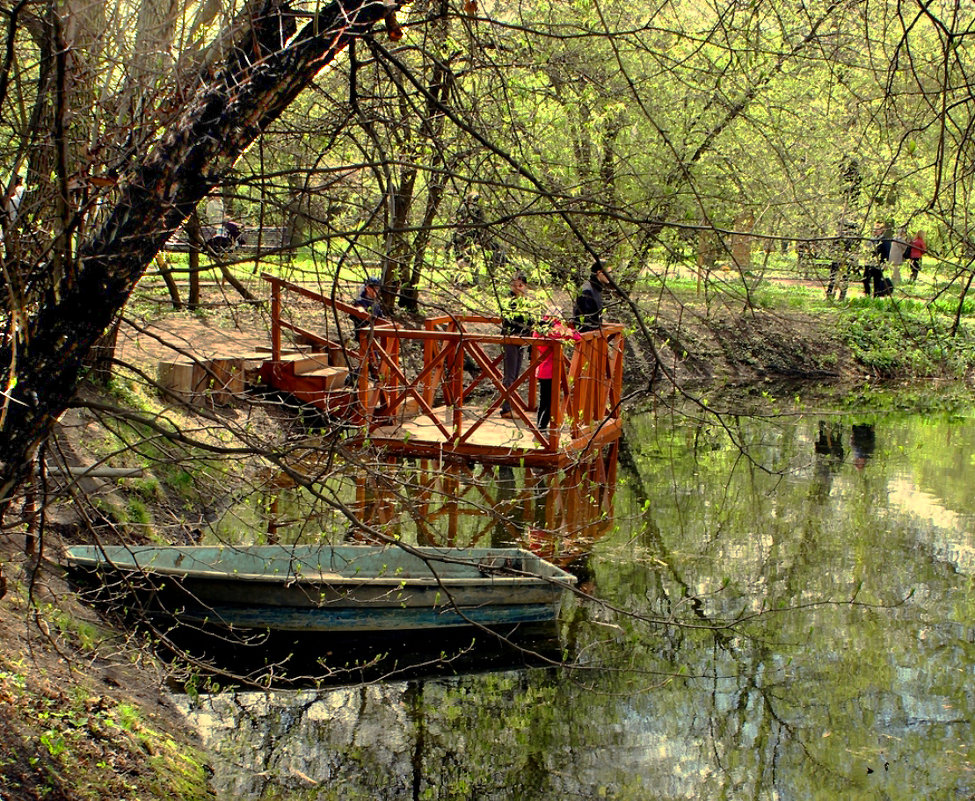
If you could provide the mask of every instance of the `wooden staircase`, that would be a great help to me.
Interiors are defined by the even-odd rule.
[[[348,368],[331,364],[328,353],[297,352],[282,354],[279,360],[265,362],[261,368],[261,378],[266,385],[277,387],[287,387],[287,391],[299,401],[312,405],[328,413],[339,415],[347,412],[354,399],[354,389],[346,385],[349,374]]]

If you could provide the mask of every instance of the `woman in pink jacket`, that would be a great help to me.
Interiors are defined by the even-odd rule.
[[[535,373],[539,386],[539,400],[537,414],[537,425],[540,430],[547,430],[550,421],[552,401],[552,386],[554,369],[555,349],[554,343],[550,341],[537,344],[540,359]],[[533,336],[545,340],[559,339],[573,342],[582,340],[578,332],[564,324],[557,309],[551,308],[543,315],[538,330],[533,331]]]

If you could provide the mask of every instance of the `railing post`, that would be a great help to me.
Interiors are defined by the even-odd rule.
[[[271,280],[271,340],[272,360],[278,362],[281,358],[281,328],[280,324],[281,302],[281,289],[280,284],[275,280]]]
[[[615,340],[616,346],[613,353],[612,372],[613,391],[612,400],[612,405],[615,410],[621,402],[622,396],[623,361],[625,342],[622,332],[616,334]]]
[[[609,339],[606,334],[601,334],[599,341],[599,355],[597,376],[599,389],[597,404],[594,410],[594,420],[601,420],[605,418],[608,404],[611,393],[610,374],[610,354]]]
[[[452,438],[454,442],[463,434],[461,429],[463,417],[463,388],[464,376],[463,372],[464,358],[464,341],[462,338],[457,340],[453,355],[453,361],[451,373],[451,380],[453,392],[453,423]]]
[[[563,418],[564,399],[562,389],[563,356],[562,341],[555,340],[553,344],[553,362],[550,423],[548,434],[549,440],[548,446],[551,451],[557,451],[560,444],[561,429]]]
[[[360,330],[358,334],[360,355],[357,395],[363,420],[367,430],[372,421],[372,404],[369,369],[369,355],[370,339],[364,331]]]
[[[528,362],[530,373],[528,384],[528,396],[527,407],[529,411],[537,410],[537,398],[538,390],[537,385],[536,368],[531,367],[532,360],[536,353],[536,345],[530,344],[528,347]]]
[[[436,382],[437,371],[430,371],[424,380],[424,385],[422,389],[423,396],[428,405],[433,406],[437,387]],[[421,366],[421,370],[425,370],[432,363],[435,353],[435,344],[433,340],[427,339],[423,339],[423,362]],[[434,326],[431,322],[425,321],[425,330],[430,331],[434,330]]]

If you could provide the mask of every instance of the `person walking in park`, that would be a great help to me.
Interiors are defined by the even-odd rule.
[[[893,233],[892,226],[878,221],[875,225],[872,241],[872,258],[868,259],[865,265],[863,283],[866,296],[880,297],[886,294],[886,290],[883,271],[889,261],[891,244]]]
[[[859,244],[858,226],[850,220],[844,220],[840,223],[838,240],[834,245],[826,294],[828,299],[832,299],[837,292],[840,300],[845,300],[847,292],[848,278],[856,268],[858,262],[857,251]]]
[[[905,262],[905,257],[910,245],[906,228],[901,227],[898,231],[895,237],[892,238],[889,253],[889,262],[891,266],[891,280],[895,286],[901,283],[901,265]]]
[[[532,335],[534,323],[527,311],[529,285],[525,273],[519,272],[511,277],[509,298],[502,312],[501,333],[506,336],[525,337]],[[522,345],[514,343],[504,343],[503,348],[503,387],[507,390],[516,380],[521,373],[524,350]],[[501,417],[506,418],[512,417],[510,401],[506,396],[501,407]]]
[[[921,266],[922,257],[926,253],[927,247],[923,232],[924,231],[918,230],[908,247],[907,257],[910,261],[910,265],[911,273],[910,282],[914,283],[918,276]]]

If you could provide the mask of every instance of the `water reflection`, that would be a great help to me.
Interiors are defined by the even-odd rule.
[[[346,540],[363,542],[375,541],[370,534],[371,529],[418,545],[448,547],[524,547],[565,568],[589,555],[594,543],[612,529],[615,483],[606,482],[607,467],[615,468],[615,450],[600,462],[589,462],[561,471],[545,471],[505,466],[485,466],[420,460],[406,467],[390,465],[383,471],[360,470],[355,473],[355,501],[350,504],[356,521],[347,528]]]
[[[851,444],[854,455],[854,465],[858,470],[862,470],[875,451],[876,445],[874,426],[871,424],[855,424],[852,426],[851,439]]]
[[[264,477],[268,514],[267,540],[284,543],[321,541],[388,545],[391,538],[411,546],[524,548],[575,573],[582,591],[592,584],[588,561],[594,543],[611,529],[614,486],[605,479],[615,476],[616,445],[594,459],[561,471],[448,463],[426,460],[359,465],[338,476],[329,464],[328,490],[343,499],[348,518],[343,531],[309,533],[307,523],[296,529],[284,516],[307,521],[317,507],[303,477],[324,475],[317,460],[307,458],[288,472]],[[223,678],[240,678],[237,683],[282,686],[329,685],[386,679],[557,663],[561,657],[558,631],[551,625],[523,624],[483,631],[470,627],[446,634],[434,630],[420,637],[404,637],[394,631],[371,637],[299,637],[287,632],[233,631],[183,623],[165,631],[165,641],[175,646],[176,656],[187,656]]]
[[[688,418],[630,420],[611,526],[604,517],[555,516],[561,528],[588,546],[592,601],[576,599],[565,605],[561,633],[566,668],[513,670],[392,682],[335,691],[229,695],[180,700],[221,760],[216,780],[225,794],[244,798],[295,794],[314,799],[743,798],[971,798],[975,796],[973,679],[975,675],[975,503],[974,424],[955,419],[879,416],[855,419],[825,416],[809,419],[695,421]],[[431,480],[429,514],[442,514],[430,529],[465,545],[470,539],[532,541],[532,530],[550,508],[566,513],[576,504],[555,484],[493,471],[472,476],[481,483],[454,511],[439,501],[452,478]],[[387,521],[409,536],[426,536],[411,512],[400,509]],[[571,558],[572,545],[560,542],[554,556]]]

